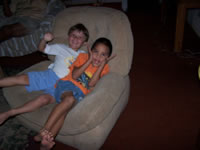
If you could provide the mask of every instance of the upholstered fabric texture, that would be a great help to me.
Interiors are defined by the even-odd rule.
[[[79,103],[71,110],[66,119],[65,124],[61,130],[61,135],[69,135],[78,134],[90,130],[96,126],[105,119],[112,109],[113,105],[118,102],[118,98],[126,87],[123,78],[119,75],[115,73],[109,73],[108,75],[101,79],[101,82],[98,82],[93,92],[86,96],[83,101]],[[9,102],[12,107],[16,107],[22,105],[26,102],[30,101],[32,99],[36,97],[43,92],[36,92],[28,93],[24,87],[17,86],[19,87],[12,87],[8,89],[13,89],[12,94],[6,93]],[[44,124],[48,115],[53,108],[54,104],[50,105],[33,112],[21,115],[34,123],[40,125]],[[48,61],[35,65],[27,69],[21,73],[27,72],[33,70],[39,70],[38,68],[42,69],[47,67]],[[102,99],[99,97],[103,97]],[[15,97],[12,96],[15,95]]]
[[[53,33],[55,37],[52,43],[65,43],[67,40],[67,33],[69,28],[76,23],[83,23],[88,28],[90,35],[89,42],[90,46],[98,37],[105,37],[111,40],[113,47],[113,53],[118,55],[108,63],[112,71],[107,75],[100,79],[93,91],[84,98],[84,100],[77,104],[69,113],[57,138],[61,141],[76,148],[86,150],[92,150],[99,149],[104,142],[119,116],[121,112],[125,107],[128,101],[130,84],[128,73],[129,73],[131,66],[133,54],[133,37],[128,18],[123,12],[115,9],[102,7],[93,7],[86,6],[82,7],[75,7],[67,8],[58,14],[53,24]],[[38,131],[44,124],[50,112],[56,104],[51,104],[33,112],[24,114],[19,116],[23,123],[33,129]],[[9,104],[13,107],[19,106],[43,93],[41,92],[34,92],[30,93],[26,92],[25,88],[17,86],[18,87],[4,88],[4,94]],[[34,70],[42,70],[47,69],[47,67],[52,61],[45,61],[32,66],[25,70],[23,73]],[[81,49],[87,50],[85,46]]]

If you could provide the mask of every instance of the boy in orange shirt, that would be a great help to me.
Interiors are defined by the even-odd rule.
[[[109,71],[108,61],[116,56],[111,56],[112,50],[112,44],[108,39],[104,38],[99,38],[93,43],[91,50],[89,48],[89,53],[83,53],[79,55],[74,63],[70,67],[70,74],[58,81],[55,89],[54,96],[58,104],[54,107],[43,128],[37,136],[35,136],[35,139],[41,140],[41,150],[48,150],[52,148],[55,143],[54,138],[62,127],[65,118],[70,109],[72,108],[75,103],[81,101],[87,93],[91,92],[91,91],[101,77],[108,73]]]

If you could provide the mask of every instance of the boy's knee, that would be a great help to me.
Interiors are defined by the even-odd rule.
[[[16,76],[17,80],[20,81],[25,85],[29,84],[29,78],[27,74],[23,74],[23,75]]]
[[[71,106],[75,103],[76,100],[75,99],[72,93],[63,93],[61,99],[62,97],[61,101],[62,100],[61,102],[64,104]]]
[[[46,95],[41,95],[40,97],[40,101],[43,105],[47,105],[48,104],[53,103],[53,99],[50,95],[44,94]]]
[[[67,97],[67,99],[70,98],[70,100],[73,96],[73,93],[71,92],[64,92],[63,94],[62,92],[61,99],[61,100],[65,100]]]

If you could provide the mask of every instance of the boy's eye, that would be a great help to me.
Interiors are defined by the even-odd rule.
[[[93,52],[93,53],[97,53],[98,51],[94,49]]]
[[[85,38],[81,36],[77,36],[74,34],[69,35],[73,38],[75,38],[79,40],[81,40]]]
[[[109,55],[107,53],[103,53],[102,56],[107,57]]]
[[[107,56],[107,54],[103,54],[103,56]]]

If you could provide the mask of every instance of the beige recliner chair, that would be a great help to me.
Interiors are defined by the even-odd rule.
[[[56,39],[52,42],[58,43],[62,43],[66,41],[68,28],[77,23],[83,23],[88,28],[90,35],[89,44],[91,45],[93,41],[100,37],[106,37],[111,40],[113,47],[113,53],[117,54],[116,58],[109,62],[111,68],[111,72],[100,80],[93,91],[88,95],[70,111],[61,130],[56,139],[63,143],[82,150],[94,150],[98,149],[102,146],[118,118],[128,102],[130,85],[129,76],[129,72],[132,64],[133,50],[133,37],[129,20],[123,12],[115,9],[102,7],[82,6],[84,7],[75,7],[67,8],[56,16],[56,19],[53,28],[53,33]],[[50,112],[55,104],[51,104],[33,112],[20,115],[17,117],[24,125],[38,132],[44,124]],[[36,92],[28,93],[23,86],[17,86],[3,89],[4,94],[11,107],[15,107],[23,104],[33,98],[42,93],[42,92]],[[47,67],[52,61],[45,61],[30,67],[21,73],[33,70],[42,70],[47,69]],[[82,48],[86,50],[86,46]]]

